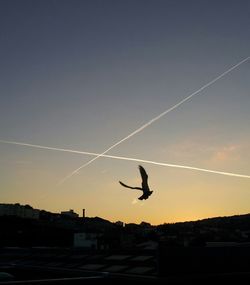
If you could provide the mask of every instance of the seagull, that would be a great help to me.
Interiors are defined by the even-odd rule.
[[[119,182],[121,185],[127,188],[140,190],[143,191],[143,195],[138,198],[139,200],[148,199],[148,198],[153,192],[154,191],[150,191],[147,180],[148,180],[148,176],[144,168],[140,165],[139,164],[139,168],[142,180],[142,184],[141,182],[142,187],[132,187],[127,185],[120,181]]]

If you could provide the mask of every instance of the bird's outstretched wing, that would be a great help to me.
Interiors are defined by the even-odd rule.
[[[118,182],[123,186],[127,188],[133,189],[142,190],[140,187],[132,187],[127,185],[120,181]]]
[[[148,176],[144,168],[140,165],[139,164],[139,168],[142,180],[142,187],[144,190],[148,190],[149,192],[148,180]]]

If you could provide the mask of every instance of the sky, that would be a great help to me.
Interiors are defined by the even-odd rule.
[[[102,153],[112,146],[213,80],[232,67],[250,56],[250,2],[246,0],[101,0],[0,0],[0,140],[94,153]],[[70,177],[71,173],[94,157],[85,154],[59,151],[0,142],[0,203],[28,204],[36,208],[56,212],[72,209],[81,215],[83,207],[89,217],[98,216],[114,222],[119,220],[128,223],[149,222],[153,224],[171,223],[220,216],[250,213],[250,178],[231,176],[128,160],[100,157]],[[249,130],[250,114],[250,60],[246,60],[236,68],[202,90],[196,95],[115,147],[105,154],[111,155],[246,175],[250,176],[250,134]],[[141,182],[138,163],[145,168],[149,177],[149,185],[154,192],[147,201],[139,201],[140,192],[121,187],[119,181],[138,187]]]

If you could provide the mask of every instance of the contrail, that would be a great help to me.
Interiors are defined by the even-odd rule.
[[[196,95],[223,77],[245,62],[250,59],[250,57],[247,57],[224,72],[191,94],[170,108],[166,110],[143,125],[116,143],[111,146],[103,152],[87,162],[63,178],[59,183],[60,184],[62,183],[75,174],[80,170],[93,162],[100,157],[104,155],[109,151],[130,138],[143,130],[165,115],[172,111],[181,105],[185,102],[189,100]]]
[[[51,147],[45,146],[26,143],[12,141],[0,140],[0,143],[11,144],[30,147],[49,150],[50,150],[73,153],[85,155],[96,156],[107,158],[122,160],[139,162],[144,163],[162,166],[175,168],[179,168],[192,170],[205,172],[229,176],[243,178],[250,178],[250,175],[245,175],[236,173],[226,172],[208,169],[201,168],[190,166],[173,164],[148,160],[141,159],[137,158],[133,158],[120,156],[107,155],[90,152],[80,151],[70,149]]]

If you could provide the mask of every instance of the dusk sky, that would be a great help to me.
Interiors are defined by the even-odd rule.
[[[250,56],[250,0],[39,0],[0,0],[0,140],[88,152],[101,153],[132,133],[151,120],[178,103],[237,64]],[[167,114],[107,152],[107,155],[127,157],[244,175],[249,177],[239,177],[139,162],[100,157],[67,179],[64,178],[90,160],[92,156],[0,142],[0,203],[12,203],[29,204],[35,208],[56,212],[72,209],[80,215],[84,207],[88,217],[98,216],[108,220],[139,223],[143,221],[158,224],[250,213],[250,92],[250,59],[246,61]],[[141,192],[121,187],[119,180],[129,185],[140,186],[141,181],[138,164],[142,165],[148,173],[150,186],[154,192],[146,201],[138,201]]]

